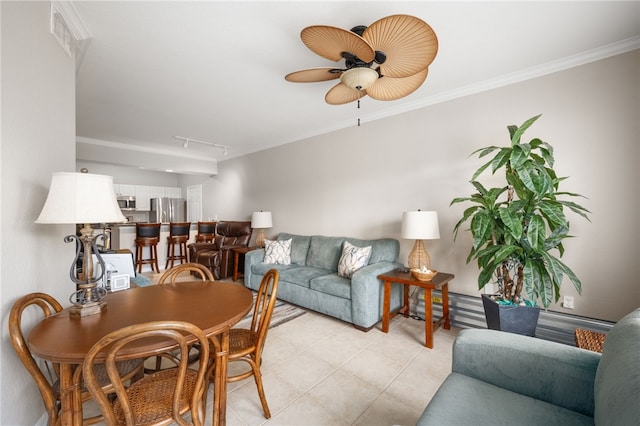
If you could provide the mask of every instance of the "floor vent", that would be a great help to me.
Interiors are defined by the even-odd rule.
[[[606,333],[613,327],[614,323],[585,317],[543,310],[541,311],[536,333],[536,337],[547,340],[575,346],[574,330],[580,328]],[[481,298],[449,292],[450,317],[452,326],[462,328],[487,328]],[[433,313],[436,318],[442,315],[441,294],[434,290],[432,298],[436,300],[433,304]],[[423,290],[420,290],[417,298],[416,315],[424,320],[424,303]]]

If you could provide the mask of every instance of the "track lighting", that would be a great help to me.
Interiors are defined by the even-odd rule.
[[[229,146],[223,145],[195,139],[179,136],[174,136],[174,138],[180,140],[185,141],[183,142],[183,146],[185,149],[188,148],[189,142],[196,143],[207,145],[212,147],[215,148],[223,149],[223,155],[226,156],[228,155],[228,151],[230,148]]]

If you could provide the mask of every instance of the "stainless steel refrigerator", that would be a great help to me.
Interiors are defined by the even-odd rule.
[[[176,222],[186,222],[187,215],[186,200],[182,198],[168,198],[165,197],[161,198],[150,198],[150,205],[149,222],[159,222],[163,223]]]

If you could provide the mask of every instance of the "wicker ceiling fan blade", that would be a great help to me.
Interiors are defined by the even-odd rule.
[[[373,47],[364,39],[353,32],[336,27],[321,25],[307,27],[301,31],[301,39],[308,48],[317,54],[327,59],[337,62],[343,59],[342,52],[348,52],[356,56],[364,62],[371,62],[375,54]]]
[[[292,82],[308,83],[309,82],[319,82],[333,80],[339,78],[342,73],[340,72],[331,72],[337,69],[333,68],[312,68],[314,69],[309,69],[297,71],[287,74],[285,77],[286,80]]]
[[[410,76],[423,70],[431,64],[438,52],[438,42],[436,34],[429,25],[420,19],[409,15],[392,15],[374,22],[364,32],[362,37],[376,50],[386,53],[386,61],[380,65],[380,70],[383,76],[388,76],[397,78]]]
[[[399,99],[409,95],[421,86],[426,79],[428,72],[428,68],[427,68],[411,76],[402,78],[384,77],[380,78],[370,87],[366,90],[370,97],[377,100],[388,101]]]
[[[359,91],[350,88],[343,83],[339,83],[328,91],[325,97],[326,102],[331,105],[340,105],[352,102],[357,100],[362,97],[366,96],[367,92],[363,90]]]

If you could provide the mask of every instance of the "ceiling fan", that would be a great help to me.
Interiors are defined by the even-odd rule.
[[[306,27],[301,32],[301,38],[305,45],[315,53],[331,61],[338,62],[344,60],[344,68],[314,68],[293,72],[285,76],[286,81],[303,83],[328,81],[340,78],[340,82],[328,91],[325,97],[327,103],[333,105],[345,104],[359,99],[366,95],[374,99],[387,101],[399,99],[408,95],[420,87],[426,79],[429,66],[437,55],[438,43],[436,35],[430,26],[419,18],[407,15],[393,15],[381,19],[368,26],[356,26],[349,31],[333,26],[319,25]]]

